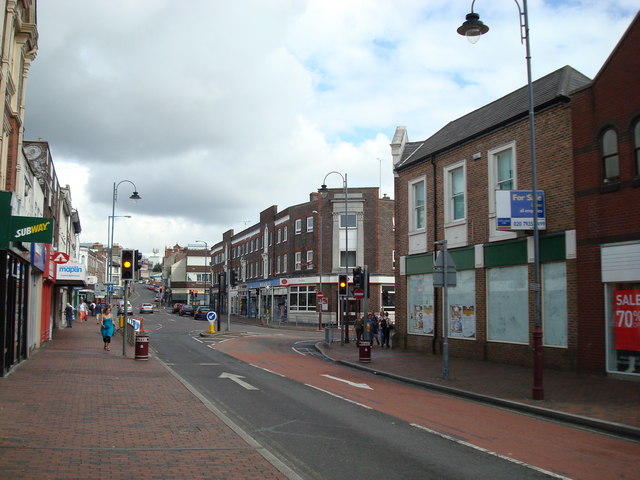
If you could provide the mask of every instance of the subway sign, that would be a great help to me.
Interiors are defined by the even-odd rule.
[[[31,217],[12,216],[10,222],[9,236],[8,241],[42,243],[52,243],[53,238],[54,222],[54,218]]]

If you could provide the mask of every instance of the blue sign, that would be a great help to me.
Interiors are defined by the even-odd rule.
[[[217,318],[217,313],[213,311],[209,311],[206,316],[208,321],[211,322],[215,322]]]
[[[532,204],[533,196],[531,190],[521,190],[517,191],[509,190],[497,190],[495,193],[496,205],[496,230],[533,230],[533,211]],[[545,206],[545,196],[544,191],[538,190],[536,198],[538,229],[546,229]]]

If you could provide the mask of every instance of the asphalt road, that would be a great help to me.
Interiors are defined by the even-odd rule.
[[[555,467],[559,452],[547,453],[555,461],[546,463],[527,453],[527,442],[503,440],[504,429],[510,430],[511,438],[525,436],[536,422],[524,416],[512,414],[524,425],[510,425],[511,418],[501,420],[495,441],[492,423],[505,412],[422,390],[335,365],[308,354],[308,342],[320,340],[322,334],[317,332],[284,332],[243,325],[233,326],[231,333],[203,339],[198,333],[207,330],[209,323],[167,313],[160,309],[154,315],[145,315],[145,329],[150,330],[154,355],[241,431],[261,445],[296,474],[291,478],[316,479],[364,479],[369,478],[400,479],[465,479],[470,478],[505,479],[566,478],[563,467]],[[460,409],[478,409],[480,424],[456,427],[451,417],[464,418]],[[152,293],[140,292],[139,304]]]

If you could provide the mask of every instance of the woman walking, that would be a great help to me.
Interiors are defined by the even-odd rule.
[[[111,337],[114,334],[115,326],[113,322],[113,318],[110,306],[106,306],[102,314],[102,322],[101,331],[103,339],[104,345],[104,349],[108,351],[110,350],[110,343]]]

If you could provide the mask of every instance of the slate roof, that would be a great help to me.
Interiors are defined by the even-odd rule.
[[[438,154],[456,147],[507,125],[528,116],[528,98],[527,85],[468,114],[449,123],[429,138],[421,142],[406,143],[401,159],[394,168],[398,171],[424,160],[434,154]],[[551,106],[568,102],[570,93],[575,90],[591,83],[591,79],[569,66],[565,66],[533,82],[534,111],[538,112]]]

